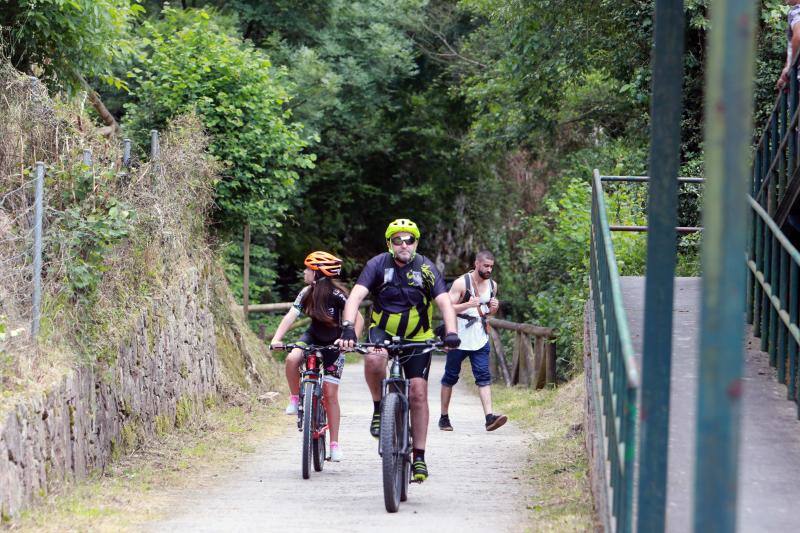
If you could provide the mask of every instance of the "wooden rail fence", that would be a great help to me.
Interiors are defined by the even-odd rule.
[[[525,323],[517,323],[495,318],[487,318],[491,352],[490,366],[494,376],[501,376],[506,386],[522,385],[539,389],[556,382],[556,347],[553,329]],[[274,313],[288,310],[292,306],[292,302],[248,305],[247,313],[259,312]],[[499,330],[514,331],[514,337],[510,367],[506,357],[506,352]],[[265,342],[275,333],[266,331],[266,327],[261,325],[258,336]],[[293,323],[290,330],[306,326],[310,319],[304,318]],[[361,307],[371,307],[371,302],[367,300],[362,302]]]
[[[556,383],[556,348],[553,329],[524,323],[516,323],[491,317],[487,321],[492,354],[490,364],[495,375],[502,375],[504,381],[507,386],[520,385],[541,389],[547,385]],[[514,331],[514,338],[510,368],[506,359],[505,351],[499,331],[502,329]]]

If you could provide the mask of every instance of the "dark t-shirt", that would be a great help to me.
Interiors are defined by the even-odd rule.
[[[425,256],[418,255],[422,258],[420,279],[416,279],[412,268],[414,261],[399,268],[392,258],[390,269],[385,266],[391,263],[386,258],[391,256],[386,252],[370,259],[361,273],[356,283],[365,287],[374,295],[379,308],[391,313],[401,313],[417,305],[421,301],[422,295],[419,291],[399,291],[387,289],[379,294],[374,294],[385,282],[389,282],[393,276],[399,276],[398,279],[407,280],[409,286],[420,286],[429,287],[429,293],[431,300],[447,291],[445,281],[433,262]]]
[[[328,315],[332,317],[334,321],[337,325],[333,327],[329,326],[322,322],[313,318],[307,332],[311,334],[319,343],[330,343],[339,338],[341,330],[340,326],[342,313],[347,299],[346,295],[338,289],[333,289],[328,299],[326,306]],[[302,301],[305,295],[310,288],[307,286],[302,289],[294,301],[293,306],[302,315],[304,312]]]

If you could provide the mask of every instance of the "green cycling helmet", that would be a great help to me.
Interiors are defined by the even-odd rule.
[[[387,241],[396,233],[403,232],[411,233],[416,239],[420,239],[420,232],[417,225],[412,220],[401,218],[391,222],[388,226],[385,233],[385,237]]]

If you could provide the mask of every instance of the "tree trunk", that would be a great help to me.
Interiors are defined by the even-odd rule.
[[[116,135],[119,133],[120,129],[119,125],[113,115],[108,110],[97,93],[88,83],[82,75],[78,73],[77,75],[80,82],[84,89],[87,93],[90,101],[101,118],[108,128],[108,135]]]

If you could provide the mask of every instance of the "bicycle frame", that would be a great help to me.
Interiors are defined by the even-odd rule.
[[[298,429],[302,429],[303,398],[305,386],[309,382],[315,384],[314,391],[318,401],[322,401],[324,405],[327,409],[326,400],[323,393],[323,358],[321,350],[326,349],[339,349],[335,346],[321,346],[294,344],[283,345],[283,349],[290,350],[297,348],[301,349],[303,352],[304,369],[301,373],[300,386],[299,390],[300,400],[298,410]],[[329,429],[328,423],[314,432],[314,439]]]
[[[389,377],[382,380],[382,402],[391,391],[399,393],[406,416],[406,422],[403,437],[404,446],[401,454],[407,454],[410,450],[411,439],[410,406],[408,397],[410,385],[409,380],[405,377],[400,359],[405,350],[423,348],[424,352],[410,356],[419,356],[441,348],[442,342],[420,342],[402,343],[400,337],[393,337],[391,342],[386,341],[382,344],[370,343],[358,344],[355,349],[360,353],[367,353],[367,348],[381,348],[386,350],[391,362]],[[383,455],[382,447],[379,441],[379,456]]]

